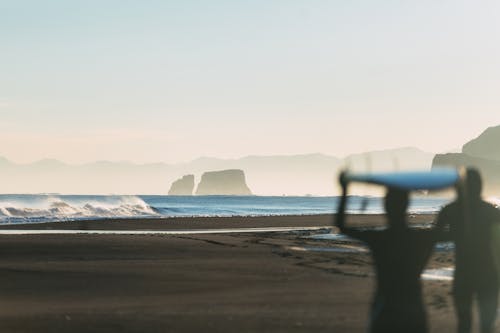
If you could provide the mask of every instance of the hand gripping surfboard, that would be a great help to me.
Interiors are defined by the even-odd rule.
[[[406,190],[438,190],[454,186],[460,181],[461,175],[458,170],[451,168],[437,168],[429,171],[413,171],[395,172],[373,173],[354,173],[346,172],[344,175],[346,182],[357,182],[374,184]]]

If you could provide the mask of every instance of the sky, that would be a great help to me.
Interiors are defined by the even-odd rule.
[[[187,161],[201,156],[233,158],[249,155],[275,155],[319,152],[339,156],[365,151],[410,146],[430,152],[444,152],[458,148],[488,127],[500,124],[500,1],[425,0],[421,1],[297,1],[291,0],[215,1],[94,0],[70,1],[0,0],[0,155],[21,163],[52,157],[72,164],[99,160],[125,160],[138,163]]]

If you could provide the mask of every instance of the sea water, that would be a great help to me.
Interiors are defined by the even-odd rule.
[[[257,216],[334,214],[339,197],[281,196],[171,196],[149,195],[59,195],[52,194],[20,195],[0,195],[0,223],[30,223],[89,219],[146,217],[150,218],[212,216]],[[378,214],[383,212],[383,198],[354,196],[349,198],[348,205],[348,213]],[[426,197],[416,197],[411,200],[409,211],[415,214],[432,213],[437,212],[449,199]]]

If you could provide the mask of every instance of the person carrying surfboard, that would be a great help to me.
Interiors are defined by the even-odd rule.
[[[335,219],[335,223],[342,233],[365,242],[370,249],[374,262],[377,286],[372,302],[369,327],[369,331],[373,333],[383,332],[388,333],[394,332],[421,333],[428,331],[426,315],[422,299],[420,276],[432,252],[436,237],[436,230],[422,230],[410,229],[406,222],[406,214],[409,198],[409,191],[393,187],[388,187],[384,202],[388,225],[385,230],[361,230],[347,226],[345,222],[345,211],[348,198],[347,194],[348,180],[344,172],[339,175],[339,181],[342,188],[342,194]]]
[[[467,333],[471,331],[472,321],[472,306],[473,298],[476,297],[478,302],[480,318],[480,328],[482,333],[492,333],[497,310],[499,285],[498,279],[499,275],[497,270],[493,248],[493,226],[500,222],[500,210],[481,199],[482,183],[480,174],[477,169],[469,168],[466,172],[464,189],[460,191],[456,200],[443,208],[440,212],[437,219],[437,227],[448,231],[449,239],[455,241],[455,269],[453,285],[453,293],[455,309],[458,319],[458,333]]]

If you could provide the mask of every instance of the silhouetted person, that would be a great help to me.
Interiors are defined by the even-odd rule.
[[[432,230],[417,230],[408,228],[406,221],[406,213],[409,195],[407,191],[392,188],[388,189],[385,199],[385,207],[388,223],[388,228],[381,230],[363,230],[347,227],[345,223],[345,210],[347,199],[347,184],[342,173],[339,180],[343,190],[336,217],[336,224],[343,233],[351,237],[359,239],[366,243],[371,251],[375,266],[377,287],[372,304],[370,319],[370,332],[398,333],[407,332],[427,332],[427,322],[421,292],[420,276],[432,252],[436,233]]]
[[[478,171],[474,169],[468,169],[466,175],[464,189],[460,191],[456,201],[444,207],[439,214],[437,222],[439,228],[449,227],[449,234],[455,243],[455,269],[453,287],[453,292],[455,307],[458,318],[458,332],[463,333],[471,331],[472,317],[472,301],[476,296],[479,307],[481,333],[492,332],[497,311],[498,283],[498,274],[492,246],[493,242],[492,226],[500,221],[500,211],[481,199],[482,184],[481,177]]]

